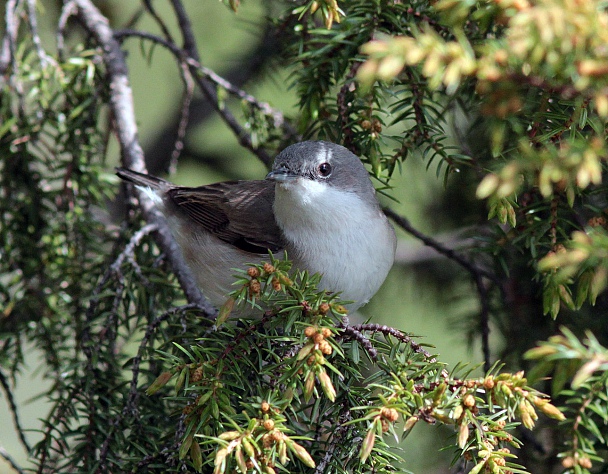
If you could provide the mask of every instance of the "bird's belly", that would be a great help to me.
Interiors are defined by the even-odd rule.
[[[366,239],[350,239],[351,233],[329,233],[325,239],[317,239],[317,245],[313,246],[302,244],[298,246],[300,250],[288,246],[288,255],[292,256],[296,267],[307,270],[312,273],[321,273],[322,277],[319,287],[329,291],[341,291],[341,299],[356,302],[348,306],[350,310],[354,310],[368,302],[371,297],[375,294],[385,279],[393,263],[394,257],[394,246],[392,242],[385,242],[384,233],[369,231]]]
[[[185,261],[192,271],[199,287],[214,306],[219,307],[225,303],[230,293],[238,288],[233,284],[239,277],[236,269],[245,269],[250,264],[258,264],[264,261],[268,261],[269,257],[245,252],[220,240],[206,232],[192,233],[179,232],[174,234],[182,251]]]

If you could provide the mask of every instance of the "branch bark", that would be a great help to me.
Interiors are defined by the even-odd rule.
[[[121,148],[121,160],[125,167],[146,173],[143,150],[139,142],[132,93],[128,77],[128,71],[123,53],[107,20],[90,0],[75,0],[79,15],[88,31],[92,34],[102,49],[110,86],[110,105],[114,118],[116,133]],[[180,250],[171,233],[166,220],[148,196],[140,190],[135,191],[140,203],[144,218],[148,223],[157,226],[155,239],[159,247],[165,254],[190,304],[196,304],[207,317],[213,317],[217,311],[203,295],[196,284],[191,271],[185,262]]]
[[[190,69],[195,80],[202,92],[237,138],[240,144],[256,155],[266,166],[270,166],[273,160],[266,150],[255,147],[250,137],[227,107],[219,103],[215,84],[207,77],[201,74],[195,65],[190,64]],[[171,2],[178,21],[183,40],[183,48],[189,58],[195,61],[195,63],[200,63],[200,55],[197,48],[190,20],[182,3],[180,0],[172,0]]]
[[[219,104],[216,90],[218,86],[226,91],[229,95],[247,103],[272,119],[275,127],[283,129],[285,142],[300,141],[302,137],[279,109],[271,107],[269,103],[261,101],[241,88],[241,85],[257,73],[261,66],[259,57],[272,41],[272,34],[266,32],[262,42],[252,54],[257,58],[239,61],[239,67],[229,73],[230,77],[235,77],[238,83],[220,75],[202,65],[185,50],[180,47],[169,37],[163,37],[147,32],[129,29],[115,31],[114,35],[121,43],[128,38],[138,38],[160,45],[173,54],[182,70],[186,68],[191,78],[196,78],[199,87],[207,97],[192,99],[186,115],[192,116],[192,121],[182,125],[188,129],[205,120],[215,111],[220,114],[243,144],[241,135],[245,134],[247,138],[245,146],[255,153],[268,166],[273,158],[261,149],[251,149],[251,140],[248,133],[238,124],[225,106]],[[167,170],[168,158],[177,151],[174,137],[178,136],[178,143],[183,137],[180,133],[180,128],[177,124],[184,115],[183,107],[177,117],[170,120],[167,126],[149,146],[145,162],[153,175]]]
[[[484,358],[484,370],[489,372],[491,365],[489,340],[490,326],[489,328],[490,306],[490,298],[488,288],[484,280],[488,280],[495,284],[500,285],[497,276],[485,270],[480,268],[453,249],[446,247],[436,240],[422,233],[412,226],[408,219],[398,214],[389,208],[385,208],[384,212],[389,217],[400,227],[428,246],[434,249],[441,254],[457,263],[470,273],[476,287],[480,301],[480,314],[479,318],[481,333],[482,350]]]

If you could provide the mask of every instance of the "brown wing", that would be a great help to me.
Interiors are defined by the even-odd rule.
[[[196,188],[174,187],[167,192],[168,198],[190,219],[220,239],[245,251],[253,253],[264,254],[269,250],[276,252],[283,248],[281,233],[275,221],[272,206],[274,199],[274,183],[267,181],[239,181],[235,182],[224,182]]]

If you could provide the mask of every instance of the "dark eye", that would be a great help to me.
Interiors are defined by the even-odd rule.
[[[319,164],[318,166],[318,172],[320,176],[325,177],[329,176],[331,174],[332,168],[330,164],[326,162]]]

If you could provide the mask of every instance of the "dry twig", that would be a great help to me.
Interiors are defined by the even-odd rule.
[[[117,137],[121,147],[122,162],[127,168],[146,173],[143,151],[138,139],[132,94],[127,73],[127,68],[120,44],[115,38],[107,20],[90,0],[75,0],[79,15],[88,31],[93,35],[103,50],[103,54],[109,78],[110,104],[115,120]],[[150,198],[142,191],[136,190],[145,220],[157,227],[156,241],[159,247],[165,254],[189,302],[198,305],[209,318],[217,313],[212,305],[205,298],[196,284],[190,269],[186,264],[179,248],[173,237],[165,219]]]

